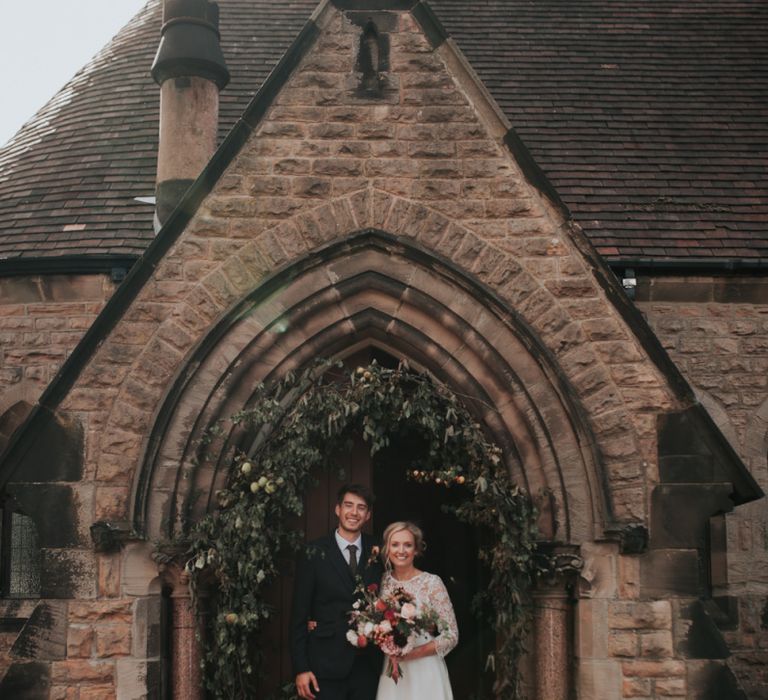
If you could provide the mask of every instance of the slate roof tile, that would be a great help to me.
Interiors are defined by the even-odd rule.
[[[435,10],[576,218],[601,252],[611,260],[768,259],[768,4],[761,0],[579,0],[431,0]],[[153,0],[0,151],[0,257],[43,257],[79,253],[140,254],[152,237],[152,207],[134,199],[153,195],[159,92],[148,73],[159,38],[160,1]],[[224,50],[233,80],[221,96],[221,138],[227,132],[316,6],[316,0],[220,0]]]

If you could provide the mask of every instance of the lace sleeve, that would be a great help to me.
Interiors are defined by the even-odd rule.
[[[454,649],[458,642],[458,628],[452,604],[446,588],[439,576],[433,576],[430,585],[429,598],[431,607],[436,611],[440,618],[439,633],[435,640],[437,654],[442,658]]]

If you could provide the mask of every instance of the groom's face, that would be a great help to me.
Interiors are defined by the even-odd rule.
[[[343,497],[341,503],[337,504],[335,511],[339,521],[339,529],[350,534],[358,534],[371,517],[371,512],[364,498],[352,493],[346,493]]]

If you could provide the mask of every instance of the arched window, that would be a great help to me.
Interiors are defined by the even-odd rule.
[[[33,520],[18,509],[10,497],[0,497],[0,596],[10,598],[31,598],[40,596],[41,555],[37,530]]]
[[[40,596],[41,554],[37,529],[32,518],[25,514],[9,494],[0,491],[0,597],[11,598],[31,598]],[[28,402],[22,400],[16,402],[0,416],[0,452],[5,449],[15,430],[24,422],[32,407]]]

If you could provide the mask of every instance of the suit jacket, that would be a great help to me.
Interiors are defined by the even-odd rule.
[[[354,601],[355,581],[333,533],[308,544],[298,561],[294,586],[291,622],[291,654],[295,674],[312,671],[317,678],[342,679],[349,675],[356,655],[362,655],[371,666],[371,672],[378,675],[382,661],[376,649],[357,650],[345,637],[349,627],[348,617]],[[372,537],[362,534],[362,551],[358,556],[358,574],[366,585],[381,582],[382,568],[378,562],[367,566],[373,544]],[[310,632],[307,628],[307,620],[317,621],[316,629]]]

